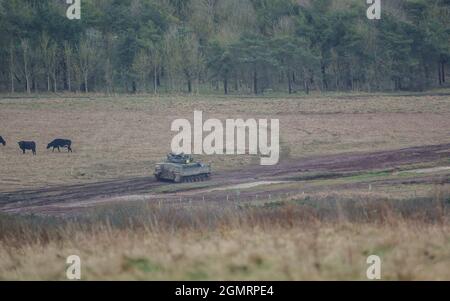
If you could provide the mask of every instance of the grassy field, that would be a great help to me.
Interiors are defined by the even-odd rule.
[[[0,169],[0,191],[11,191],[20,189],[53,185],[94,182],[99,180],[151,175],[156,161],[161,160],[170,149],[170,143],[175,133],[170,132],[170,125],[175,118],[187,118],[192,120],[194,110],[202,110],[206,118],[279,118],[283,157],[301,158],[315,155],[393,149],[410,146],[445,143],[449,142],[450,114],[450,102],[448,96],[356,95],[351,96],[333,95],[323,96],[288,98],[253,97],[185,96],[160,96],[61,98],[53,96],[27,99],[0,99],[0,133],[7,141],[7,147],[0,147],[1,162]],[[213,164],[215,170],[236,169],[246,164],[257,163],[258,159],[247,156],[218,156],[203,158]],[[56,137],[73,139],[74,154],[52,153],[45,149],[47,143]],[[38,156],[22,156],[16,142],[21,140],[35,140],[38,144]]]
[[[247,193],[251,199],[225,201],[169,202],[151,202],[143,195],[107,199],[87,205],[73,203],[53,204],[69,211],[79,204],[77,212],[66,217],[0,214],[0,280],[65,280],[66,258],[70,255],[80,255],[82,262],[82,280],[366,280],[367,256],[376,254],[382,258],[382,280],[450,280],[450,189],[448,182],[450,161],[444,157],[438,162],[421,162],[399,167],[330,174],[325,171],[293,174],[282,182],[236,188],[229,187],[219,193]],[[337,95],[306,97],[268,97],[170,96],[98,97],[93,95],[89,98],[68,98],[44,97],[28,99],[0,99],[0,133],[7,141],[6,147],[0,146],[0,192],[62,184],[86,183],[109,179],[150,176],[156,163],[170,150],[171,122],[178,118],[192,119],[194,110],[203,110],[206,118],[279,118],[283,157],[298,158],[350,152],[368,152],[450,142],[450,98],[444,95]],[[249,156],[215,156],[201,158],[213,164],[215,170],[239,169],[248,164],[255,164],[259,161]],[[74,153],[53,153],[44,149],[47,143],[56,137],[74,140]],[[20,140],[35,140],[38,144],[38,156],[21,155],[16,143]],[[192,184],[156,187],[154,193],[176,193]],[[196,184],[198,188],[210,189],[209,182]]]
[[[288,199],[242,206],[219,205],[165,205],[159,206],[141,203],[100,207],[86,212],[77,219],[58,219],[31,217],[0,217],[0,280],[65,280],[65,260],[70,255],[79,255],[82,261],[82,280],[330,280],[366,280],[367,260],[368,255],[378,255],[382,260],[382,280],[450,280],[450,190],[437,187],[428,194],[412,199],[393,192],[386,194],[371,194],[359,192],[293,196]]]

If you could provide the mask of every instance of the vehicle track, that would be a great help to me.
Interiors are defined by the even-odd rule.
[[[218,186],[225,186],[263,180],[277,180],[284,179],[305,173],[357,172],[381,169],[394,169],[402,165],[431,162],[450,157],[450,144],[412,147],[398,150],[382,151],[370,153],[354,153],[324,156],[301,159],[288,159],[275,166],[251,166],[241,170],[226,172],[220,172],[213,175],[213,183]],[[156,188],[175,184],[162,183],[158,182],[152,177],[140,177],[128,179],[120,179],[89,184],[58,186],[47,188],[26,190],[0,193],[0,212],[8,212],[22,209],[66,203],[76,203],[122,196],[144,194],[149,194]]]

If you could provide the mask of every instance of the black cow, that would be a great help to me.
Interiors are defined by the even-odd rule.
[[[20,141],[22,142],[18,142],[19,147],[22,151],[24,155],[26,152],[26,150],[31,150],[34,156],[35,154],[36,156],[36,143],[33,141]]]
[[[55,149],[59,149],[58,150],[60,153],[60,148],[67,148],[68,152],[72,152],[71,145],[72,145],[72,141],[71,140],[63,139],[55,139],[55,140],[48,144],[47,149],[53,148],[52,152],[53,150],[53,153]]]
[[[2,136],[0,136],[0,144],[3,144],[4,147],[6,145],[6,141],[4,140]]]

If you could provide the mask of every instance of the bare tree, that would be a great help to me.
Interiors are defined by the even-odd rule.
[[[156,94],[159,92],[157,91],[158,85],[158,74],[161,67],[162,60],[162,56],[160,50],[158,49],[153,49],[153,50],[150,55],[152,64],[153,72],[153,84],[154,94]]]
[[[114,40],[112,34],[108,32],[104,32],[104,51],[103,53],[105,57],[104,66],[104,77],[106,84],[106,94],[111,94],[114,90],[113,84],[114,82],[114,76],[112,62],[112,51]]]
[[[147,83],[148,75],[150,72],[152,65],[151,67],[150,57],[148,53],[148,50],[143,49],[138,52],[139,53],[135,56],[134,61],[132,67],[133,72],[137,75],[138,79],[139,87],[140,85],[139,90],[140,90],[145,93],[147,90]]]
[[[73,90],[72,89],[71,84],[72,84],[71,79],[72,63],[72,59],[73,51],[71,46],[68,41],[64,41],[64,57],[66,69],[67,86],[69,91]]]
[[[15,76],[14,72],[15,68],[15,58],[14,56],[15,48],[13,43],[11,43],[10,48],[9,54],[10,54],[9,66],[11,85],[11,93],[15,93],[14,76]]]
[[[169,83],[169,90],[176,90],[175,83],[177,76],[180,72],[181,61],[183,60],[179,43],[178,36],[178,30],[174,25],[165,33],[163,45],[164,53],[164,61]]]
[[[88,85],[88,81],[90,73],[95,63],[95,48],[93,44],[93,41],[87,38],[81,40],[78,49],[78,61],[80,70],[82,74],[85,93],[89,93]]]
[[[40,38],[40,49],[42,64],[45,70],[46,77],[47,81],[47,92],[50,92],[51,88],[50,78],[51,76],[51,59],[52,61],[51,54],[51,41],[47,33],[43,33],[41,37]]]
[[[200,46],[199,42],[197,38],[194,34],[186,34],[181,37],[180,45],[183,60],[181,62],[181,68],[186,77],[188,88],[188,92],[192,94],[192,81],[196,79],[197,85],[196,89],[198,94],[199,79],[201,72],[204,66],[204,61],[203,56],[200,50]]]
[[[30,79],[31,74],[29,68],[29,59],[30,61],[29,52],[29,40],[27,39],[21,39],[21,45],[23,56],[23,71],[26,83],[26,90],[28,94],[31,94],[31,90]]]
[[[53,83],[53,90],[55,94],[57,91],[57,65],[58,67],[57,60],[57,54],[58,56],[57,45],[54,43],[50,43],[49,48],[49,66],[52,77]]]

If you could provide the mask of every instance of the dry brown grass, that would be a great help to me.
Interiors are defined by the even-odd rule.
[[[0,216],[0,279],[65,280],[65,257],[75,254],[82,258],[82,277],[86,280],[338,280],[365,280],[366,260],[369,255],[379,255],[382,259],[382,276],[384,280],[450,280],[450,193],[437,187],[434,194],[423,198],[389,201],[384,195],[340,194],[296,196],[288,200],[248,206],[220,205],[157,205],[141,204],[108,206],[86,211],[78,219],[68,220],[32,217]]]
[[[170,148],[170,142],[174,134],[170,132],[171,122],[178,117],[192,119],[194,110],[203,110],[207,118],[280,118],[283,151],[293,157],[304,157],[315,155],[355,151],[371,151],[429,144],[449,143],[448,130],[450,126],[450,102],[447,96],[430,96],[398,97],[378,96],[347,99],[328,97],[270,99],[266,98],[201,97],[162,96],[158,97],[119,97],[84,99],[63,99],[53,98],[0,100],[0,133],[8,142],[7,147],[0,147],[0,191],[13,190],[59,184],[81,183],[121,177],[146,176],[151,174],[155,162],[161,159]],[[253,159],[247,156],[237,157],[205,157],[214,164],[215,169],[231,169],[250,163]],[[45,150],[46,143],[57,137],[69,138],[74,141],[74,154],[53,154]],[[21,156],[16,142],[20,140],[35,140],[38,144],[38,157]]]

